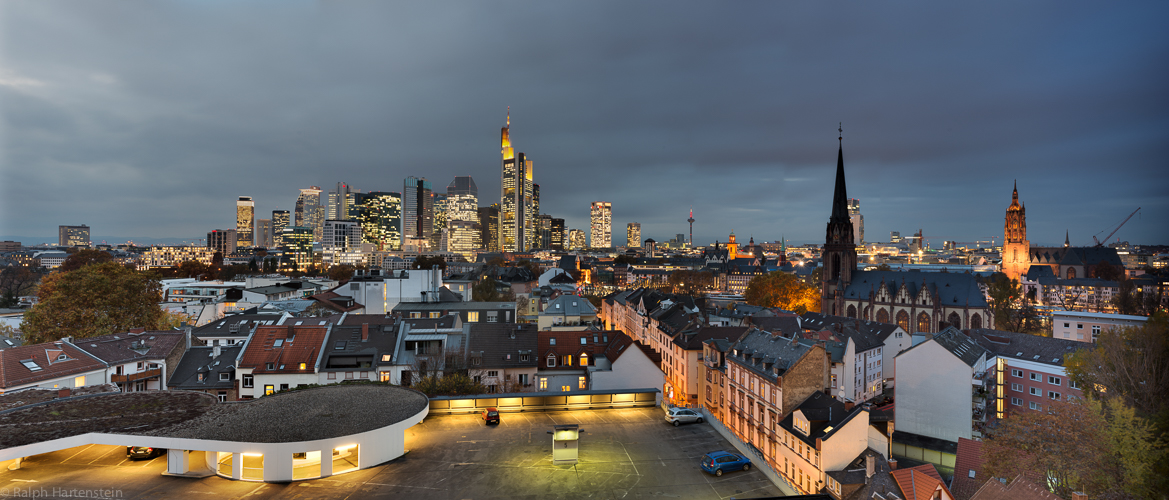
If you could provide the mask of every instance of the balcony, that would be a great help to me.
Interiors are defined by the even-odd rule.
[[[111,376],[111,382],[116,383],[124,383],[131,382],[159,377],[161,374],[161,368],[157,368],[142,372],[126,375],[118,375],[116,374]]]

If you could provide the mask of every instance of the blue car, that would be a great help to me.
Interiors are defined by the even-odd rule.
[[[751,464],[750,460],[743,456],[737,454],[724,451],[715,451],[703,455],[701,462],[702,470],[720,477],[724,471],[732,471],[741,470],[746,471],[750,470]]]

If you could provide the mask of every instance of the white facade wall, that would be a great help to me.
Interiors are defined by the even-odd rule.
[[[897,430],[954,442],[960,437],[972,439],[972,376],[976,371],[931,339],[896,357],[895,362],[898,366],[896,422]]]
[[[895,380],[895,361],[896,356],[906,349],[911,348],[912,336],[899,327],[886,338],[883,348],[883,353],[884,357],[888,357],[889,361],[882,363],[882,376],[885,381],[890,382]]]
[[[0,388],[0,393],[3,393],[26,389],[59,389],[84,387],[89,386],[100,385],[108,383],[107,375],[105,367],[86,372],[67,375],[34,383],[26,384],[5,388]]]
[[[591,376],[591,389],[598,390],[661,388],[665,385],[665,376],[659,367],[637,347],[631,345],[612,365],[612,369],[608,371],[592,371]]]
[[[1052,313],[1053,338],[1086,342],[1094,342],[1095,337],[1104,331],[1114,328],[1119,328],[1142,325],[1147,321],[1148,317],[1116,314],[1098,313],[1086,313],[1074,311],[1057,311]]]

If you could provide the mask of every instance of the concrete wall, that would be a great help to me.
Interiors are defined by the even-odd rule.
[[[828,385],[828,380],[831,362],[822,346],[815,345],[782,376],[780,412],[784,417],[793,410],[813,393],[821,390]]]
[[[957,441],[959,437],[970,439],[972,435],[972,369],[948,351],[931,339],[896,357],[895,361],[898,373],[897,390],[896,424],[898,430],[949,441]]]

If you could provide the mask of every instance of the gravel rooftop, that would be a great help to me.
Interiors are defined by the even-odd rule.
[[[428,405],[428,399],[418,392],[400,387],[376,384],[330,385],[329,386],[293,391],[241,402],[217,403],[215,397],[203,393],[175,391],[120,393],[67,399],[0,414],[0,449],[92,432],[260,443],[309,441],[359,433],[387,426],[414,416]],[[34,404],[40,398],[28,398]]]

